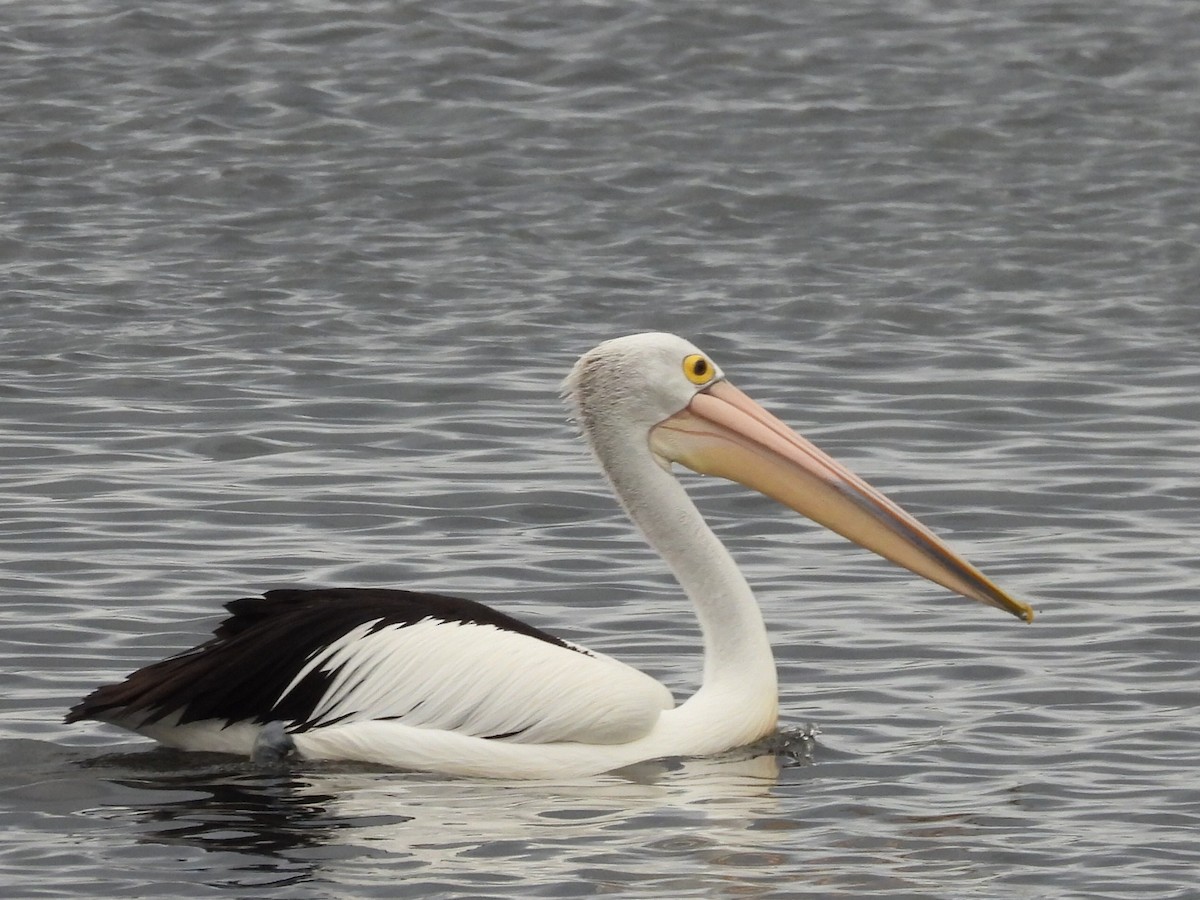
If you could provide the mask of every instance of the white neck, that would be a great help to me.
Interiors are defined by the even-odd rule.
[[[593,442],[597,456],[626,511],[663,558],[694,605],[704,638],[705,660],[702,688],[678,713],[725,720],[726,726],[754,732],[745,739],[752,740],[774,727],[777,710],[777,682],[774,661],[761,613],[749,587],[727,550],[708,526],[684,489],[672,474],[662,468],[649,451],[631,452],[638,444],[602,440]]]

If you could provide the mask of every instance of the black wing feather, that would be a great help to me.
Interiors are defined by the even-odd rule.
[[[554,636],[475,601],[443,595],[389,588],[274,589],[259,597],[241,598],[225,605],[230,615],[215,628],[213,639],[180,654],[137,670],[120,683],[101,686],[70,709],[65,721],[135,715],[140,725],[153,723],[179,710],[181,724],[209,719],[261,723],[279,719],[293,724],[293,731],[313,725],[312,714],[338,673],[313,670],[280,701],[280,696],[312,656],[366,622],[375,622],[372,631],[389,626],[405,626],[429,619],[490,625],[573,650],[579,649]]]

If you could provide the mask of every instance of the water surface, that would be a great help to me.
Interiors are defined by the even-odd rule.
[[[161,3],[142,8],[83,0],[0,11],[0,266],[0,586],[1,869],[13,896],[481,897],[576,896],[1192,897],[1200,874],[1196,614],[1200,340],[1196,117],[1200,110],[1200,12],[1169,0],[989,4],[772,2],[615,4]],[[62,726],[61,713],[90,688],[202,639],[224,601],[276,585],[403,585],[475,596],[646,669],[685,697],[699,678],[699,635],[670,578],[621,516],[564,417],[556,387],[575,357],[602,338],[649,328],[681,332],[714,354],[737,384],[905,505],[1040,614],[1032,627],[925,585],[737,487],[690,477],[687,484],[754,584],[777,647],[784,725],[820,727],[810,764],[778,767],[774,758],[677,764],[565,785],[499,785],[337,765],[262,772],[239,760],[174,755],[100,725]]]

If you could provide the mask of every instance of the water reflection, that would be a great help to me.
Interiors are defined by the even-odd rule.
[[[77,764],[122,791],[93,813],[109,817],[120,807],[133,819],[138,842],[235,856],[221,866],[224,882],[278,888],[319,882],[384,886],[402,870],[409,888],[445,881],[491,884],[579,878],[580,866],[594,868],[591,879],[607,882],[682,876],[680,866],[666,862],[681,855],[718,870],[745,869],[759,878],[775,852],[784,852],[799,822],[790,822],[774,794],[782,768],[810,763],[815,744],[811,730],[777,734],[764,743],[718,759],[664,761],[636,766],[601,778],[551,783],[468,780],[342,764],[307,764],[284,770],[268,770],[224,757],[161,750],[100,756]],[[645,870],[630,869],[634,858]]]

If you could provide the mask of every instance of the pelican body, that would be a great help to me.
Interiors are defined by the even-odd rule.
[[[303,759],[344,759],[454,775],[505,778],[560,778],[593,775],[654,758],[711,756],[772,734],[778,717],[776,669],[762,616],[747,582],[672,473],[672,463],[737,481],[768,496],[896,563],[951,590],[1032,622],[1033,609],[1004,592],[908,514],[731,385],[711,358],[681,337],[650,332],[606,341],[580,358],[563,385],[584,436],[625,510],[665,561],[694,607],[705,642],[703,680],[695,694],[679,706],[664,685],[611,657],[587,650],[474,601],[434,594],[384,589],[275,590],[226,604],[230,615],[207,642],[97,689],[70,710],[67,721],[96,718],[180,749],[252,754],[272,735]]]

